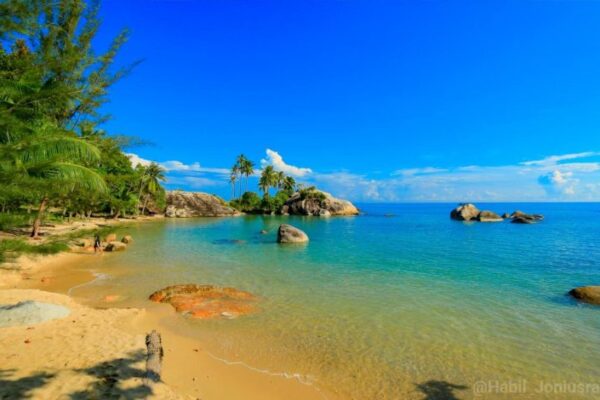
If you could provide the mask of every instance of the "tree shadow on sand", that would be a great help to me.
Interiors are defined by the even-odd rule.
[[[468,386],[462,385],[457,385],[444,381],[430,380],[420,384],[416,384],[417,389],[422,392],[425,396],[422,400],[460,400],[454,393],[455,390],[464,390],[468,388]]]
[[[7,378],[14,374],[15,370],[11,369],[12,370],[0,370],[0,399],[23,399],[30,398],[31,396],[30,392],[46,384],[54,375],[44,372],[37,373],[33,375],[12,380]]]
[[[152,394],[152,389],[140,380],[145,377],[146,371],[133,366],[146,358],[145,352],[141,351],[137,351],[129,354],[127,358],[119,358],[103,362],[88,368],[75,370],[78,372],[88,374],[96,379],[87,389],[70,394],[69,398],[73,400],[80,400],[96,398],[100,399],[136,399],[145,398]],[[128,387],[123,387],[122,381],[128,380],[134,378],[139,378],[141,383]]]

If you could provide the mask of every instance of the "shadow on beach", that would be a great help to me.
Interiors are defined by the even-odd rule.
[[[22,399],[31,397],[30,392],[45,385],[54,375],[44,372],[40,372],[30,376],[12,380],[7,378],[14,374],[15,370],[0,370],[0,399]]]
[[[75,372],[93,377],[94,381],[85,389],[68,394],[66,398],[74,400],[101,399],[139,399],[146,398],[153,394],[152,388],[143,383],[142,379],[147,375],[145,369],[135,367],[134,365],[145,359],[147,355],[142,351],[130,353],[127,358],[120,358],[102,362],[85,369],[74,369]],[[16,370],[0,370],[0,399],[25,399],[34,397],[33,391],[44,386],[57,375],[47,372],[39,372],[30,376],[14,379],[8,379],[14,374]]]
[[[422,400],[460,400],[456,396],[454,392],[456,390],[464,390],[469,388],[465,385],[459,385],[450,383],[445,381],[430,380],[420,384],[416,384],[416,388],[425,395]]]

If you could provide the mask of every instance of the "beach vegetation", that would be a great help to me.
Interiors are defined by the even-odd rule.
[[[38,239],[41,225],[51,214],[69,218],[74,216],[89,217],[95,214],[116,217],[137,214],[164,207],[165,193],[161,185],[165,178],[165,171],[157,164],[134,167],[122,150],[136,141],[121,135],[112,135],[100,128],[110,117],[102,113],[101,106],[107,102],[110,88],[133,69],[137,63],[118,68],[114,65],[115,58],[129,37],[126,29],[119,33],[105,51],[99,53],[91,46],[101,23],[98,16],[99,3],[80,0],[12,0],[0,3],[0,214],[0,230],[21,225],[26,221],[31,224],[31,236]]]

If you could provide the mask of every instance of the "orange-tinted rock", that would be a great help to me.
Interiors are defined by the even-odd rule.
[[[251,293],[228,287],[221,287],[210,285],[206,285],[184,284],[185,285],[176,285],[167,287],[151,294],[149,298],[151,301],[171,304],[177,312],[183,313],[196,318],[204,319],[225,317],[226,318],[233,318],[251,313],[256,310],[255,303],[256,298]]]

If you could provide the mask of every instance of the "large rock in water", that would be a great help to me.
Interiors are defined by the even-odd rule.
[[[600,305],[600,286],[583,286],[585,287],[580,287],[572,289],[569,293],[571,296],[583,302],[589,303],[591,304]]]
[[[481,222],[500,222],[504,219],[494,212],[485,210],[480,212],[477,217],[477,220]]]
[[[451,219],[462,221],[467,221],[476,220],[480,214],[480,210],[473,204],[469,203],[461,204],[453,210],[451,211],[450,215]]]
[[[156,302],[167,303],[171,304],[176,311],[190,316],[194,318],[206,319],[217,318],[234,318],[239,316],[248,314],[256,310],[255,304],[256,298],[251,293],[228,287],[221,287],[210,285],[183,284],[170,286],[157,291],[150,295],[149,300]]]
[[[528,214],[518,210],[515,210],[511,215],[512,221],[510,222],[517,223],[528,224],[543,220],[544,216],[540,214]]]
[[[323,216],[321,217],[336,216],[342,216],[359,215],[359,210],[349,201],[336,198],[326,192],[315,190],[308,193],[296,192],[287,200],[281,211],[282,214],[302,215]]]
[[[167,193],[167,206],[165,214],[168,217],[176,217],[180,218],[195,217],[213,217],[232,216],[239,215],[239,212],[230,207],[221,199],[216,196],[204,193],[194,192],[172,191]]]
[[[279,228],[277,238],[278,243],[305,243],[309,241],[309,239],[305,232],[299,229],[287,224],[282,224]]]

